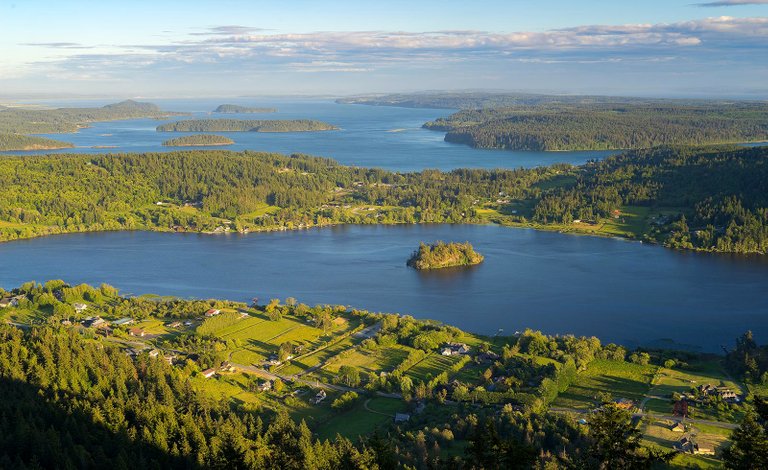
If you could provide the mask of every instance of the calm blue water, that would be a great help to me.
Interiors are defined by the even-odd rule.
[[[467,146],[443,142],[444,133],[421,129],[422,123],[450,114],[452,110],[416,109],[336,104],[330,101],[312,100],[245,100],[218,99],[214,100],[150,100],[165,110],[191,112],[193,116],[163,120],[143,119],[95,123],[75,134],[49,134],[44,136],[73,143],[78,147],[54,152],[61,153],[149,152],[173,150],[160,145],[163,141],[189,133],[159,133],[154,130],[159,124],[183,119],[216,118],[259,119],[318,119],[341,127],[339,131],[313,133],[227,133],[237,144],[215,149],[266,151],[284,153],[302,153],[332,158],[346,165],[383,168],[396,171],[417,171],[427,168],[446,170],[458,168],[508,168],[531,167],[560,163],[580,164],[590,159],[600,159],[612,152],[527,152],[473,149]],[[279,108],[277,113],[261,114],[208,114],[222,102],[254,106]],[[110,102],[104,101],[45,102],[49,106],[101,106]],[[8,152],[16,154],[34,154],[39,152]],[[99,149],[94,146],[112,146],[116,148]]]
[[[350,226],[303,231],[238,235],[165,234],[141,232],[101,233],[66,235],[0,244],[0,286],[8,289],[30,280],[64,279],[71,283],[109,283],[130,294],[156,293],[199,298],[224,298],[247,301],[256,296],[261,299],[294,297],[311,305],[318,303],[344,304],[376,311],[396,312],[443,321],[471,331],[494,334],[499,327],[509,334],[528,327],[550,332],[591,335],[628,345],[698,345],[708,351],[719,351],[720,344],[732,345],[736,336],[751,328],[760,342],[768,339],[768,307],[763,294],[768,283],[768,258],[683,253],[633,242],[490,226],[447,225],[399,226]],[[421,240],[470,241],[487,259],[477,267],[424,273],[406,267],[405,261]]]

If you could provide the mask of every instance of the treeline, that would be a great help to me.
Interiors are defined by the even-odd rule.
[[[277,112],[277,108],[255,107],[248,107],[239,105],[229,104],[221,104],[212,112],[217,113],[229,114],[246,113],[272,113]]]
[[[449,173],[428,170],[421,173],[399,174],[382,170],[345,167],[327,159],[246,152],[236,153],[221,151],[188,151],[159,154],[97,155],[57,155],[26,157],[7,157],[0,160],[0,219],[10,223],[0,227],[0,239],[6,240],[57,233],[136,229],[210,231],[225,225],[233,230],[307,227],[337,223],[472,222],[481,220],[475,213],[475,201],[489,199],[502,191],[518,197],[526,197],[536,192],[531,185],[560,171],[557,167],[528,170],[456,170]],[[279,207],[274,213],[250,215],[266,204]],[[352,211],[352,207],[372,205],[382,208],[374,211]],[[195,207],[194,211],[179,209],[184,205]]]
[[[296,120],[249,120],[227,119],[203,119],[199,120],[185,120],[164,124],[157,127],[157,132],[281,132],[303,132],[337,130],[337,127],[321,121],[300,119]]]
[[[467,144],[476,147],[539,151],[634,149],[665,145],[698,145],[747,142],[768,140],[768,104],[743,102],[739,103],[698,105],[616,103],[561,104],[551,103],[542,105],[506,107],[463,111],[425,124],[425,128],[447,132],[445,141]]]
[[[0,133],[27,134],[54,133],[66,133],[75,132],[86,124],[93,122],[141,118],[161,118],[183,114],[181,113],[163,111],[154,104],[127,100],[122,102],[108,105],[98,108],[71,108],[41,109],[21,107],[0,107]]]
[[[742,148],[729,147],[711,148],[679,147],[634,151],[586,165],[572,186],[556,189],[540,198],[534,207],[533,220],[539,223],[570,223],[576,219],[589,220],[621,216],[617,211],[623,205],[670,208],[675,212],[652,219],[644,234],[644,238],[675,248],[725,252],[768,253],[768,147]]]
[[[418,250],[414,252],[408,261],[407,265],[420,270],[429,269],[435,269],[454,266],[466,266],[478,264],[482,262],[484,258],[481,254],[477,253],[469,242],[461,243],[446,243],[439,240],[437,243],[429,244],[421,243]]]
[[[71,143],[35,136],[28,136],[16,134],[6,134],[0,133],[0,151],[35,150],[43,150],[54,149],[71,148],[75,146]]]
[[[209,134],[199,134],[197,135],[184,136],[167,140],[162,143],[163,146],[211,146],[230,145],[235,144],[233,140],[224,136]]]

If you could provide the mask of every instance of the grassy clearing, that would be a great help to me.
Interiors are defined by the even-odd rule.
[[[683,436],[693,436],[693,440],[701,447],[708,447],[716,450],[716,456],[710,456],[687,454],[678,454],[670,463],[669,468],[689,468],[693,467],[710,468],[722,468],[722,461],[717,458],[728,443],[727,435],[723,435],[718,427],[718,432],[711,432],[710,428],[698,425],[689,426],[686,432],[675,432],[670,429],[674,423],[670,420],[652,420],[642,423],[640,429],[643,434],[643,445],[669,451]]]
[[[395,346],[381,348],[374,351],[355,349],[346,354],[342,361],[328,365],[327,370],[332,373],[336,373],[342,365],[348,365],[370,373],[377,373],[381,371],[391,371],[406,358],[411,348],[401,345],[393,345]]]
[[[400,400],[384,398],[372,398],[368,405],[370,409],[384,414],[373,413],[365,409],[365,399],[361,398],[360,402],[355,408],[332,417],[317,428],[317,434],[322,439],[331,439],[338,434],[354,440],[361,435],[371,434],[376,428],[383,427],[392,422],[392,417],[388,416],[404,410],[407,406]]]
[[[644,366],[632,363],[603,360],[596,360],[591,363],[586,371],[579,373],[574,383],[555,400],[554,406],[582,409],[592,408],[596,403],[595,398],[599,392],[606,392],[611,394],[614,399],[627,398],[639,402],[651,388],[651,382],[658,367],[650,365]]]

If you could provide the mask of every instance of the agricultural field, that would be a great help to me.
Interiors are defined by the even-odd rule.
[[[287,342],[302,346],[304,351],[311,351],[324,346],[334,338],[344,334],[359,325],[359,320],[349,320],[342,318],[334,324],[333,330],[327,333],[311,324],[303,318],[285,315],[279,320],[270,320],[265,314],[249,311],[248,316],[244,316],[230,324],[227,324],[209,333],[234,345],[230,351],[230,358],[233,362],[248,365],[257,364],[264,361],[279,348],[280,344]]]
[[[413,379],[427,382],[444,371],[449,371],[453,365],[459,362],[462,356],[444,356],[434,353],[429,355],[406,371],[406,375]]]
[[[588,367],[586,371],[579,373],[574,383],[554,401],[553,406],[580,409],[593,409],[597,402],[596,397],[599,392],[608,393],[615,399],[626,398],[639,403],[651,388],[651,382],[658,368],[651,365],[639,365],[634,363],[605,360],[595,360]]]

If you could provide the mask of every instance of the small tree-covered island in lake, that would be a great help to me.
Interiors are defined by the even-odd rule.
[[[437,243],[429,244],[421,243],[419,249],[413,253],[407,263],[408,266],[421,270],[446,268],[448,267],[467,266],[479,264],[484,261],[484,256],[476,252],[469,242],[461,243],[457,243],[453,242],[449,243],[438,241]]]
[[[209,134],[197,134],[195,135],[184,136],[167,140],[162,143],[163,146],[188,147],[186,146],[222,146],[231,145],[235,143],[232,139],[224,136]]]
[[[216,113],[229,114],[233,114],[260,113],[272,113],[277,112],[277,108],[253,107],[249,107],[231,104],[221,104],[212,112]]]

